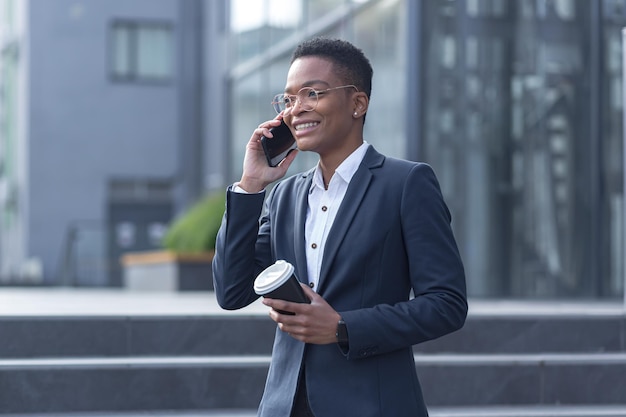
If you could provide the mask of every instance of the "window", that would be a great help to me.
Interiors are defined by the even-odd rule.
[[[165,82],[171,80],[173,73],[173,46],[171,25],[167,23],[126,21],[115,21],[112,26],[111,34],[112,50],[112,66],[111,71],[113,79],[117,81],[132,81]]]

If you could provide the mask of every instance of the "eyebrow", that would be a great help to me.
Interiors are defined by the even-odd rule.
[[[324,85],[327,87],[330,87],[330,84],[327,82],[323,80],[311,80],[301,84],[303,85],[299,88],[311,87],[315,85],[323,84]],[[291,87],[287,87],[284,92],[287,93],[289,92],[290,88]]]

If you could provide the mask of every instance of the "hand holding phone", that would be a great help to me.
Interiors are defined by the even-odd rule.
[[[273,167],[277,166],[292,150],[297,149],[297,144],[288,126],[282,120],[280,125],[269,130],[273,136],[271,139],[264,136],[261,139],[261,143],[269,165]]]

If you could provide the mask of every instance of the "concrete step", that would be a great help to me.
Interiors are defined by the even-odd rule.
[[[267,316],[267,308],[258,302],[238,311],[225,311],[218,307],[214,293],[134,293],[125,291],[48,289],[44,290],[4,289],[0,294],[0,358],[147,356],[236,355],[262,355],[271,354],[275,325]],[[415,347],[416,353],[460,353],[464,354],[513,353],[559,353],[626,352],[626,313],[623,304],[607,302],[495,302],[471,300],[467,323],[460,331]]]
[[[0,317],[0,332],[3,336],[0,346],[0,358],[132,356],[203,355],[257,355],[270,354],[276,325],[264,314],[235,315],[207,314],[203,315],[167,316],[70,316]],[[416,353],[525,353],[565,352],[572,353],[612,352],[626,352],[626,316],[614,314],[598,315],[544,316],[500,316],[470,315],[464,327],[458,332],[415,346]]]
[[[266,315],[230,316],[225,315],[147,316],[136,316],[104,317],[96,316],[74,317],[0,317],[0,332],[2,339],[0,346],[0,358],[77,357],[83,357],[197,355],[241,355],[270,354],[276,325]]]
[[[516,407],[468,407],[448,408],[431,407],[429,411],[430,417],[626,417],[626,406],[551,406],[547,407],[529,406]],[[66,413],[60,414],[56,413],[30,414],[0,414],[4,417],[144,417],[148,416],[155,417],[257,417],[256,409],[242,410],[229,410],[185,411],[181,410],[156,412],[152,411],[94,413]]]
[[[626,353],[599,353],[595,354],[542,354],[446,355],[416,355],[415,359],[423,390],[427,403],[436,406],[536,405],[553,405],[558,404],[581,405],[626,405]]]
[[[432,408],[430,411],[430,417],[626,417],[626,406],[560,406],[529,406],[507,407],[469,407],[447,408]]]
[[[146,416],[155,417],[256,417],[257,413],[255,409],[242,410],[234,409],[232,410],[200,410],[188,411],[184,410],[164,411],[145,411],[123,412],[107,411],[109,412],[91,412],[69,413],[47,413],[25,414],[6,414],[0,413],[1,417],[148,417]]]
[[[523,314],[505,314],[495,311],[491,314],[477,315],[469,315],[465,325],[461,330],[438,339],[415,346],[415,351],[422,353],[525,353],[567,352],[572,353],[595,352],[626,352],[626,314],[618,312],[602,314],[587,314],[581,304],[581,312],[563,315],[548,314],[542,315],[534,314],[530,311]]]
[[[268,367],[269,357],[232,357],[223,357],[83,358],[17,359],[0,361],[0,409],[5,413],[59,413],[100,411],[175,410],[205,410],[253,408],[257,406],[261,396]]]
[[[70,412],[96,411],[253,409],[258,405],[270,360],[269,356],[203,356],[197,357],[153,357],[18,359],[0,361],[0,403],[5,413]],[[626,353],[603,353],[597,354],[473,355],[416,355],[415,360],[427,404],[436,407],[461,407],[559,405],[626,406]]]
[[[0,297],[0,415],[28,413],[32,416],[112,416],[159,415],[231,417],[253,415],[261,396],[269,363],[275,326],[267,316],[267,308],[258,302],[237,312],[225,312],[218,307],[213,294],[133,294],[116,291],[2,291]],[[612,303],[471,302],[467,325],[459,332],[416,346],[416,365],[433,417],[618,416],[626,407],[626,318],[623,305]]]

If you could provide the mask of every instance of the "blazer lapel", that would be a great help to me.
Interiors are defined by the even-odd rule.
[[[384,156],[379,153],[370,146],[360,166],[351,180],[341,205],[332,226],[326,241],[320,275],[318,291],[323,288],[324,282],[337,253],[338,249],[342,243],[349,228],[359,208],[369,186],[373,176],[371,169],[381,166],[384,160]]]
[[[314,169],[302,175],[296,194],[296,210],[294,218],[295,231],[294,242],[294,248],[296,259],[296,273],[299,280],[305,284],[309,283],[306,255],[306,247],[305,230],[306,218],[308,207],[308,196],[312,181]]]

